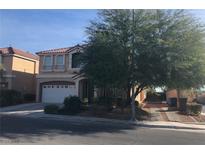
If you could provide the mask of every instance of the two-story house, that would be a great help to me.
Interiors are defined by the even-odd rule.
[[[7,47],[5,48],[0,48],[0,62],[1,68],[0,87],[2,89],[11,89],[19,91],[23,94],[28,93],[35,94],[36,90],[36,74],[38,74],[38,67],[39,63],[38,56],[32,54],[12,47]]]
[[[39,55],[40,59],[39,71],[39,75],[37,75],[37,98],[36,98],[38,102],[53,103],[62,103],[65,97],[73,95],[78,96],[83,100],[89,100],[89,98],[99,96],[102,91],[96,88],[92,89],[92,87],[89,83],[86,77],[79,73],[80,69],[80,65],[81,63],[79,57],[80,53],[81,55],[85,46],[75,45],[77,46],[72,47],[55,49],[37,52],[36,54]],[[144,91],[139,94],[136,99],[138,102],[142,102],[145,98],[145,93]]]
[[[83,52],[83,46],[77,45],[73,47],[55,49],[37,52],[36,54],[39,56],[40,60],[39,70],[39,74],[37,77],[37,93],[36,91],[37,96],[36,100],[39,102],[52,103],[56,103],[63,102],[64,98],[72,95],[79,96],[82,100],[88,98],[88,86],[87,79],[81,75],[79,75],[80,67],[79,55]]]

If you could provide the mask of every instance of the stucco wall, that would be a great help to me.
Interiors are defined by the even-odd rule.
[[[35,79],[36,81],[35,74],[25,73],[23,72],[13,71],[13,75],[15,76],[12,80],[12,89],[20,91],[23,93],[30,93],[35,94],[36,84]]]
[[[8,82],[8,89],[12,89],[17,90],[23,93],[31,93],[35,94],[36,90],[36,74],[38,74],[38,61],[36,60],[28,59],[28,58],[16,55],[4,55],[2,59],[3,65],[5,67],[6,71],[5,77],[5,81]]]
[[[187,98],[187,101],[190,102],[192,101],[194,97],[193,93],[192,93],[188,90],[180,90],[179,96],[180,95],[179,97],[183,98],[183,97]],[[177,98],[177,90],[176,89],[172,89],[170,91],[169,89],[166,93],[166,97],[168,102],[169,100],[169,99],[173,97]]]
[[[28,73],[33,74],[37,73],[35,71],[35,61],[33,61],[27,60],[19,57],[15,57],[14,55],[12,65],[12,70],[15,71]]]

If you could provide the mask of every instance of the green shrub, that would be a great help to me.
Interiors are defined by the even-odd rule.
[[[187,104],[187,113],[191,115],[199,115],[201,113],[202,109],[202,105],[201,104],[193,103],[191,104]]]
[[[79,97],[75,96],[68,96],[70,97],[66,97],[64,100],[64,105],[63,110],[67,111],[69,115],[70,114],[75,114],[80,112],[82,102],[81,101]]]
[[[46,105],[44,108],[44,113],[49,114],[57,114],[59,109],[60,108],[56,105],[52,104],[50,105]]]
[[[0,105],[1,107],[6,106],[14,105],[22,103],[22,97],[21,93],[15,90],[2,90],[0,93]]]
[[[23,94],[25,95],[23,96],[25,101],[26,101],[30,102],[35,101],[35,95],[30,93],[25,93],[27,94]]]

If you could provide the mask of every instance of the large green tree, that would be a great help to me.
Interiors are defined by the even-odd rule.
[[[204,83],[204,35],[204,27],[186,11],[180,10],[101,10],[99,13],[100,20],[91,22],[91,26],[87,28],[88,37],[88,46],[83,57],[85,64],[83,70],[91,80],[93,80],[96,85],[100,86],[125,88],[131,94],[132,120],[135,120],[135,98],[141,91],[149,87],[160,86],[183,87],[198,86]]]

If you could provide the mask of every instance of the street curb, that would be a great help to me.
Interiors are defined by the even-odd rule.
[[[198,124],[197,126],[192,124],[191,126],[187,126],[190,124],[183,124],[179,123],[178,127],[177,125],[172,123],[171,121],[170,124],[166,125],[168,124],[153,124],[149,123],[151,124],[145,123],[138,123],[137,125],[144,127],[148,127],[159,128],[165,128],[176,129],[180,129],[195,130],[200,130],[205,131],[205,127],[198,127]]]

